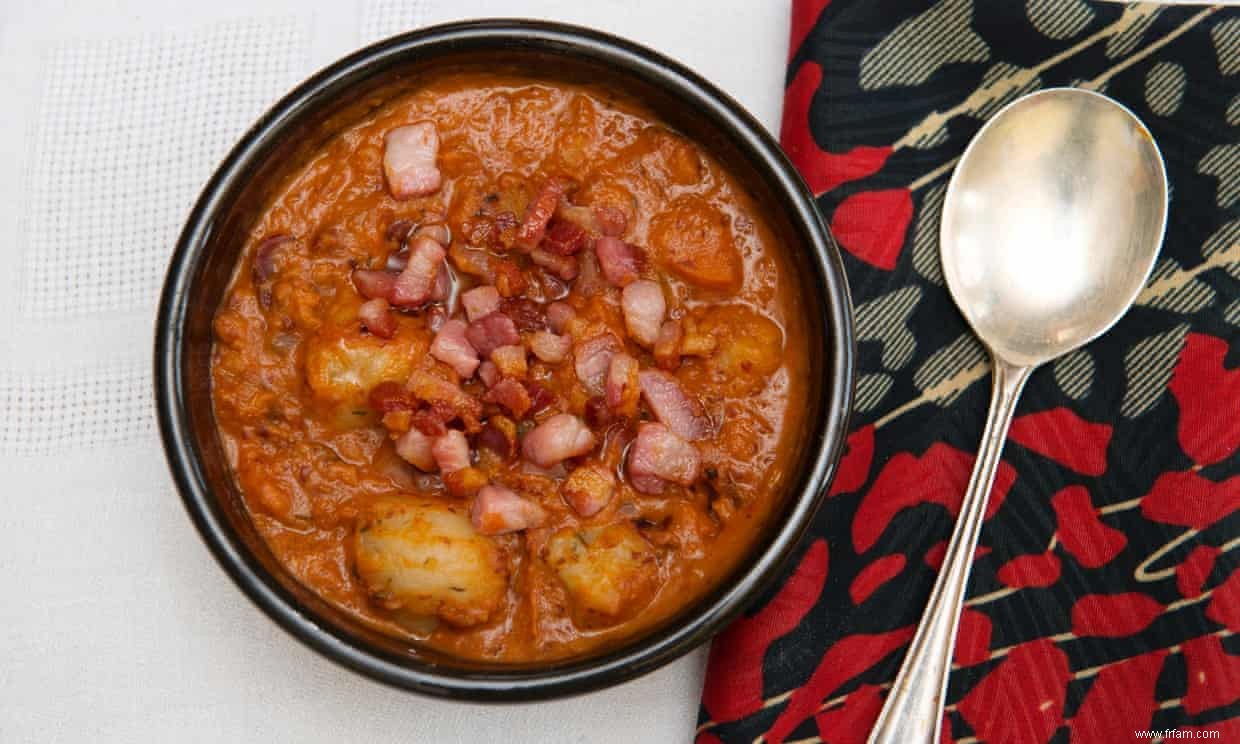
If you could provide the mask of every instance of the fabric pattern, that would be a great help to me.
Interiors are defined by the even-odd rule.
[[[1016,413],[990,502],[956,646],[943,741],[1007,743],[1124,742],[1147,730],[1218,730],[1223,742],[1240,738],[1240,381],[1240,9],[1056,0],[990,1],[794,0],[782,143],[804,175],[842,248],[856,308],[859,360],[856,409],[846,455],[814,528],[782,585],[714,641],[703,699],[697,742],[862,742],[874,722],[924,607],[965,489],[989,403],[989,359],[953,305],[938,265],[938,223],[949,172],[975,131],[1005,103],[1039,88],[1069,85],[1105,92],[1133,110],[1153,132],[1166,161],[1173,192],[1162,256],[1136,306],[1105,337],[1034,372]]]
[[[30,214],[20,309],[25,317],[43,319],[149,307],[158,293],[170,247],[204,180],[243,128],[269,105],[273,93],[293,84],[304,65],[305,30],[295,17],[237,20],[186,33],[153,33],[135,37],[63,42],[47,51],[45,92],[36,128],[29,193],[34,204],[47,205],[45,211]]]

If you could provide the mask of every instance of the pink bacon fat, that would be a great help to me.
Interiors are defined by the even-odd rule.
[[[383,166],[389,189],[394,197],[402,200],[430,194],[438,191],[442,183],[442,177],[436,163],[440,144],[439,135],[433,122],[422,121],[411,125],[399,127],[386,133],[384,140]]]
[[[408,262],[396,279],[388,301],[395,305],[409,307],[420,305],[431,300],[446,253],[442,245],[428,237],[416,238],[410,249]]]
[[[710,434],[710,422],[704,414],[700,403],[685,394],[675,377],[660,370],[644,370],[639,373],[639,382],[642,396],[658,420],[679,437],[692,441],[703,439]]]
[[[642,260],[640,255],[635,247],[615,237],[602,237],[596,241],[595,252],[599,265],[606,280],[615,286],[623,287],[637,280],[640,275]]]
[[[549,418],[527,433],[522,443],[522,451],[526,459],[541,468],[549,468],[566,459],[587,454],[595,447],[595,436],[581,419],[570,414],[561,413]]]
[[[652,347],[658,338],[667,310],[666,300],[658,283],[648,280],[637,280],[625,286],[622,292],[622,307],[626,329],[629,336],[643,346]]]
[[[461,319],[452,319],[444,322],[429,349],[431,356],[449,365],[464,379],[472,377],[480,362],[478,353],[465,336],[469,326]]]
[[[627,471],[630,481],[637,491],[652,494],[662,493],[665,481],[687,486],[693,484],[700,475],[701,459],[696,447],[691,443],[673,433],[668,427],[658,423],[644,423],[639,427],[637,436],[630,448],[627,461]]]
[[[548,514],[544,508],[505,487],[491,484],[482,487],[478,492],[471,507],[471,520],[474,527],[480,534],[492,536],[511,533],[542,525],[547,520]]]
[[[433,439],[431,446],[431,453],[441,472],[447,473],[463,469],[470,466],[470,455],[468,442],[463,432],[454,429],[450,429],[440,436]]]

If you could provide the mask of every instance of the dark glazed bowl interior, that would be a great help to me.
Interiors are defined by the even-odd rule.
[[[159,421],[169,464],[190,516],[219,562],[251,599],[286,630],[330,659],[386,683],[424,693],[461,699],[518,701],[578,693],[630,679],[670,661],[712,637],[772,579],[804,531],[829,484],[840,455],[852,399],[854,346],[850,305],[839,254],[805,186],[769,135],[734,101],[689,70],[643,47],[591,30],[541,22],[481,21],[434,27],[389,39],[345,58],[311,78],[278,103],[241,139],[208,183],[185,226],[169,268],[156,326],[155,381]],[[795,289],[808,333],[810,352],[809,411],[789,489],[753,550],[727,581],[659,627],[596,655],[552,663],[518,666],[465,661],[428,651],[371,630],[300,585],[280,566],[250,522],[216,432],[210,396],[211,325],[249,231],[278,185],[334,134],[393,97],[416,88],[423,74],[476,69],[513,72],[551,80],[600,84],[642,101],[666,122],[704,147],[728,167],[756,198],[784,246],[798,284]]]

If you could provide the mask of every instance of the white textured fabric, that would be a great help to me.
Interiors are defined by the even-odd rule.
[[[732,93],[768,126],[775,127],[782,95],[789,4],[784,1],[716,0],[640,3],[624,0],[219,0],[179,4],[149,0],[8,0],[0,4],[0,258],[0,557],[0,742],[473,742],[671,742],[691,739],[702,675],[702,652],[619,688],[551,704],[485,706],[445,703],[386,688],[331,664],[289,638],[247,601],[214,563],[188,521],[167,473],[153,418],[150,359],[155,302],[171,246],[193,198],[227,148],[271,102],[317,68],[366,43],[426,23],[485,16],[544,17],[595,26],[648,44],[685,62]]]

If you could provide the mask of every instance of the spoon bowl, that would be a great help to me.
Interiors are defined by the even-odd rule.
[[[1113,325],[1134,301],[1147,280],[1163,238],[1167,209],[1167,181],[1162,159],[1150,132],[1129,110],[1105,96],[1080,89],[1057,88],[1029,95],[1004,108],[981,129],[964,153],[952,177],[944,204],[940,238],[943,271],[951,294],[975,332],[994,353],[1015,365],[1037,365],[1087,343]]]
[[[869,740],[871,744],[937,744],[957,628],[972,561],[1001,452],[1019,395],[1033,369],[1094,339],[1113,325],[1129,309],[1147,280],[1161,246],[1166,220],[1168,189],[1163,161],[1150,133],[1130,111],[1103,95],[1077,89],[1048,89],[1017,100],[1000,111],[978,133],[966,149],[952,177],[944,203],[940,239],[943,272],[955,302],[992,355],[992,402],[974,467],[946,553],[921,622]]]

